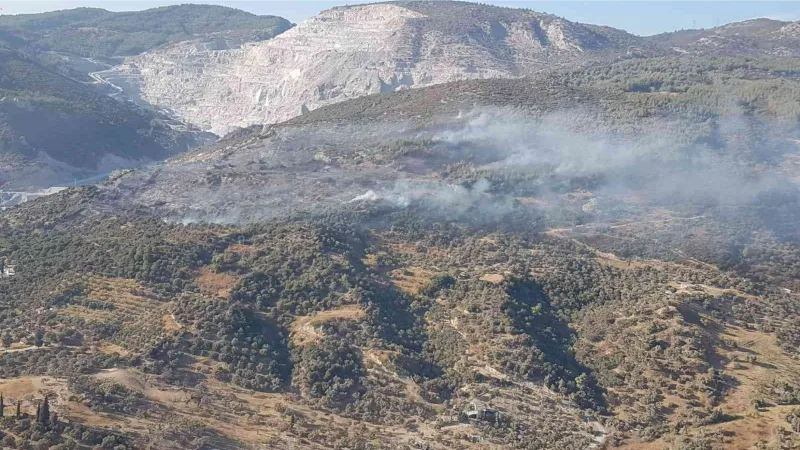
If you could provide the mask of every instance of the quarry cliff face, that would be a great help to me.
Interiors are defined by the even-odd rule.
[[[154,106],[165,109],[183,120],[219,135],[247,125],[279,122],[326,105],[365,95],[473,78],[506,78],[523,76],[555,65],[570,64],[586,59],[586,54],[621,50],[630,36],[623,32],[569,22],[553,16],[522,10],[463,3],[431,3],[377,4],[335,8],[325,11],[270,40],[231,48],[212,41],[188,41],[167,46],[132,58],[101,76]]]

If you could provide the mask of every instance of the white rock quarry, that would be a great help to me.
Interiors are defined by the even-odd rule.
[[[128,60],[122,65],[98,75],[124,89],[130,94],[176,115],[183,120],[219,135],[247,125],[279,122],[323,106],[360,96],[471,78],[516,77],[531,73],[553,64],[570,62],[587,50],[602,50],[617,45],[612,37],[631,36],[619,31],[572,23],[556,17],[530,11],[453,2],[378,4],[334,8],[321,13],[269,41],[247,44],[235,49],[218,49],[213,43],[194,41],[173,44]]]

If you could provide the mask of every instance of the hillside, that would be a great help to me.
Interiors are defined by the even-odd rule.
[[[0,201],[31,200],[0,210],[0,447],[63,449],[200,449],[601,450],[784,450],[800,448],[800,62],[794,52],[793,23],[761,20],[647,38],[525,10],[456,2],[393,2],[331,9],[266,41],[251,35],[262,19],[226,9],[188,6],[157,9],[117,22],[117,14],[89,8],[10,20],[9,46],[0,55],[0,174],[10,187],[47,185],[130,166],[93,185],[51,190],[40,197],[23,192],[2,193]],[[125,59],[123,65],[91,75],[115,91],[111,97],[39,63],[45,44],[17,41],[47,28],[115,30],[130,21],[133,35],[148,22],[172,41]],[[235,131],[191,150],[212,136],[140,105],[148,104],[216,132]],[[252,21],[241,40],[223,29]],[[113,87],[142,93],[130,103]],[[230,14],[230,22],[202,19]]]
[[[37,14],[7,15],[0,16],[0,28],[4,33],[4,40],[39,51],[61,52],[74,55],[94,58],[128,56],[139,54],[166,43],[191,39],[200,36],[218,36],[229,40],[254,41],[268,39],[290,28],[293,24],[277,16],[259,16],[236,9],[213,5],[196,5],[186,4],[129,12],[115,12],[94,8],[82,8]]]
[[[161,160],[209,141],[215,137],[141,103],[136,105],[119,96],[119,88],[104,82],[93,73],[109,68],[123,57],[141,53],[170,42],[200,38],[212,40],[221,46],[237,46],[244,42],[268,39],[290,28],[293,24],[276,16],[258,16],[231,8],[203,5],[179,5],[134,12],[112,12],[100,9],[82,8],[38,14],[0,16],[0,35],[3,62],[0,84],[2,99],[0,106],[0,189],[16,191],[4,196],[3,203],[37,194],[25,191],[81,180],[118,169],[135,167],[145,163]]]
[[[103,74],[112,84],[118,79],[131,86],[130,94],[172,112],[185,121],[219,134],[252,124],[279,122],[322,106],[369,94],[395,91],[463,79],[484,78],[511,78],[563,66],[571,66],[599,59],[611,59],[629,52],[642,53],[647,46],[637,38],[619,30],[575,23],[556,17],[531,11],[461,2],[395,2],[333,8],[307,20],[273,39],[232,49],[222,48],[199,41],[188,41],[164,47],[127,60],[122,65]]]
[[[214,136],[183,125],[165,116],[141,109],[128,102],[121,102],[96,92],[92,88],[53,72],[13,50],[0,50],[0,157],[0,187],[4,190],[45,187],[108,172],[115,169],[137,166],[147,162],[161,160],[198,145],[208,142]]]
[[[156,166],[116,175],[98,186],[67,190],[0,212],[0,260],[15,273],[2,278],[0,388],[10,406],[20,400],[20,419],[6,407],[2,439],[15,445],[101,445],[122,448],[204,448],[593,449],[788,449],[800,444],[800,353],[800,245],[798,239],[798,67],[792,58],[720,58],[683,56],[632,60],[521,79],[467,80],[344,101],[276,125],[251,127]],[[34,411],[45,396],[59,420],[33,420]]]
[[[800,23],[794,22],[787,22],[760,18],[725,25],[705,30],[685,30],[651,36],[645,39],[681,53],[724,56],[743,55],[798,56],[800,40]]]

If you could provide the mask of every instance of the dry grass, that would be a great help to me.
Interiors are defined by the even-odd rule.
[[[777,436],[777,428],[787,426],[785,416],[797,406],[771,405],[756,411],[752,405],[753,400],[769,398],[767,394],[773,384],[781,380],[795,380],[800,370],[800,362],[785,353],[778,345],[774,336],[761,332],[732,326],[723,328],[722,337],[738,342],[738,348],[734,350],[722,350],[723,355],[728,362],[723,367],[726,373],[736,379],[736,386],[728,393],[719,407],[724,413],[734,416],[733,420],[690,430],[692,436],[702,432],[722,432],[726,437],[723,442],[713,442],[714,449],[739,450],[752,450],[758,442],[775,443]],[[653,442],[629,441],[617,448],[628,450],[670,450],[675,436],[667,435]],[[752,354],[758,358],[754,364],[742,361],[734,362],[733,357],[737,355]],[[685,403],[671,398],[665,398],[664,403]],[[738,362],[740,369],[733,368]]]
[[[407,267],[405,268],[393,270],[389,275],[390,279],[395,286],[400,290],[410,294],[417,294],[421,288],[427,286],[435,273],[430,270],[418,267]]]
[[[481,276],[480,279],[487,282],[491,283],[496,284],[502,283],[505,279],[504,275],[487,273]]]
[[[398,243],[390,243],[388,246],[393,252],[401,254],[410,255],[418,255],[420,252],[419,246],[415,243],[403,242]]]
[[[621,445],[614,447],[610,447],[620,450],[671,450],[672,445],[664,442],[660,440],[651,442],[646,442],[635,440],[631,440],[633,441],[626,442]]]
[[[87,283],[86,297],[90,299],[113,305],[113,309],[95,309],[73,304],[59,309],[59,314],[72,317],[77,317],[88,321],[109,322],[122,321],[127,326],[161,308],[163,304],[147,295],[147,291],[135,280],[120,278],[91,277]]]
[[[64,409],[64,405],[68,397],[65,379],[42,376],[24,376],[22,377],[8,379],[0,381],[0,391],[3,395],[6,408],[5,416],[9,416],[13,413],[17,400],[21,401],[21,413],[35,414],[36,406],[46,394],[50,397],[51,407],[57,412],[61,414]]]
[[[363,264],[368,267],[371,268],[376,268],[377,266],[377,255],[375,254],[367,254],[362,260]]]
[[[370,424],[312,408],[297,399],[290,394],[260,393],[240,388],[209,378],[202,383],[203,389],[189,388],[180,389],[160,384],[157,378],[129,369],[113,369],[94,375],[100,379],[112,380],[142,394],[145,398],[169,411],[169,416],[162,418],[156,416],[135,418],[93,411],[78,402],[68,402],[63,409],[63,417],[101,427],[114,428],[141,435],[159,427],[165,421],[196,421],[228,438],[241,443],[242,448],[270,448],[280,449],[301,448],[329,448],[313,442],[308,436],[309,430],[321,430],[351,433],[356,431],[368,439],[392,440],[398,444],[415,435],[402,426],[388,427]],[[288,419],[282,411],[289,409],[300,418],[293,429],[288,428]],[[266,441],[273,444],[265,447]]]
[[[142,375],[130,369],[125,370],[116,368],[103,370],[94,376],[99,380],[111,380],[133,391],[143,393],[146,389],[146,383]]]
[[[736,438],[725,447],[734,450],[747,450],[760,441],[770,442],[774,440],[778,426],[786,426],[785,416],[797,406],[773,405],[756,412],[751,405],[755,398],[765,398],[772,385],[782,380],[796,380],[800,371],[800,361],[789,356],[778,346],[775,336],[761,332],[748,330],[737,327],[727,327],[724,334],[728,338],[735,339],[739,345],[739,349],[727,353],[730,360],[734,353],[742,354],[747,353],[754,354],[757,358],[755,363],[738,362],[744,369],[734,370],[731,363],[725,368],[735,376],[739,384],[725,399],[721,407],[727,413],[742,417],[737,420],[710,427],[732,433]]]
[[[628,270],[647,267],[661,267],[665,264],[660,261],[652,260],[630,259],[624,260],[611,253],[607,253],[596,251],[597,257],[594,259],[599,263],[614,267],[619,269]]]
[[[173,314],[166,314],[162,317],[163,321],[163,327],[166,332],[175,332],[179,331],[183,328],[182,325],[178,323]]]
[[[113,304],[117,313],[122,312],[131,314],[135,316],[145,315],[153,310],[162,306],[162,303],[146,294],[146,290],[135,280],[120,278],[114,278],[92,277],[88,284],[87,298],[94,299]]]
[[[0,390],[6,399],[11,398],[18,398],[38,393],[42,389],[43,385],[42,381],[45,377],[27,376],[0,381]]]
[[[685,293],[692,294],[703,293],[718,297],[726,294],[733,295],[757,301],[761,301],[759,298],[734,289],[723,289],[703,284],[697,284],[673,281],[668,283],[668,285],[676,289],[676,293]]]
[[[130,354],[128,350],[118,345],[109,343],[103,343],[97,347],[98,351],[105,354],[111,355],[118,354],[122,356],[126,356]]]
[[[300,346],[317,341],[322,337],[322,333],[317,327],[322,324],[329,321],[341,319],[354,320],[359,320],[364,318],[365,314],[363,309],[356,305],[348,305],[342,307],[317,313],[313,315],[296,317],[290,328],[291,338],[294,345]]]
[[[68,305],[59,312],[66,316],[78,318],[88,321],[111,322],[117,317],[113,311],[107,310],[90,309],[86,307],[78,305]]]
[[[229,299],[232,289],[239,281],[239,277],[225,273],[216,273],[209,267],[203,267],[195,280],[203,293],[216,298],[225,299]]]

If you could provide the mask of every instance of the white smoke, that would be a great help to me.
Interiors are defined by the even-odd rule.
[[[417,207],[455,217],[499,217],[519,207],[518,200],[532,209],[544,205],[553,212],[571,201],[562,195],[573,189],[572,179],[595,178],[589,195],[596,197],[634,198],[645,203],[677,199],[701,199],[712,203],[736,205],[754,201],[760,193],[784,182],[779,172],[753,169],[756,165],[740,159],[760,143],[736,138],[721,139],[725,148],[708,148],[677,141],[676,121],[654,119],[648,132],[612,134],[596,124],[597,117],[583,111],[571,111],[540,117],[509,109],[477,108],[460,116],[437,119],[432,126],[416,126],[409,123],[287,126],[266,137],[255,139],[202,163],[170,164],[124,177],[118,184],[124,193],[118,197],[185,219],[226,223],[250,222],[302,213],[337,210],[346,207],[390,206],[396,208]],[[746,121],[730,120],[720,130],[737,136],[754,134]],[[466,163],[455,176],[446,175],[449,165]],[[393,147],[391,141],[412,141],[411,147]],[[526,181],[525,192],[517,191],[519,178]]]

